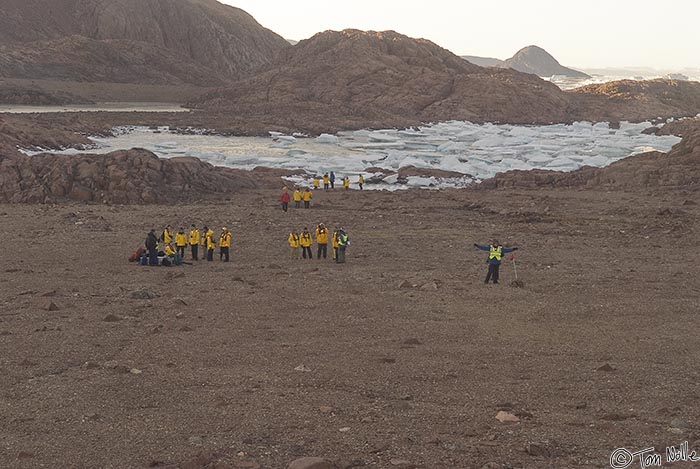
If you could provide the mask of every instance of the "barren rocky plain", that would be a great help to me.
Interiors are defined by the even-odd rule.
[[[7,241],[0,274],[0,385],[0,467],[101,468],[284,468],[301,457],[319,457],[329,462],[292,467],[545,468],[608,468],[611,452],[620,446],[635,451],[654,446],[658,451],[688,441],[692,449],[700,445],[697,318],[700,295],[697,242],[700,226],[697,190],[639,188],[635,190],[518,188],[469,190],[378,192],[317,192],[311,210],[292,209],[286,214],[277,206],[278,189],[247,189],[216,200],[184,205],[21,204],[0,206],[0,234]],[[234,238],[232,263],[202,262],[171,268],[141,267],[126,261],[149,229],[167,225],[231,227]],[[347,263],[289,259],[286,237],[290,229],[318,224],[344,225],[351,239]],[[484,285],[485,253],[471,246],[495,238],[518,248],[516,263],[524,288],[513,287],[514,266],[504,262],[501,285]],[[494,417],[502,410],[519,421],[503,424]]]

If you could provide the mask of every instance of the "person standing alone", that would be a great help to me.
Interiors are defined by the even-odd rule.
[[[346,248],[349,246],[349,238],[342,226],[337,233],[337,239],[338,247],[336,259],[336,263],[345,263]]]
[[[220,250],[220,260],[223,260],[223,262],[229,262],[230,258],[230,249],[232,240],[232,236],[230,232],[226,227],[223,227],[221,233],[219,242]]]
[[[332,171],[331,170],[329,178],[331,189],[334,189],[334,185],[336,178],[335,173]]]
[[[490,280],[493,280],[493,284],[499,284],[499,272],[502,256],[503,255],[518,250],[518,247],[510,248],[504,248],[495,238],[489,246],[474,244],[475,247],[483,251],[488,251],[489,255],[487,259],[488,269],[487,275],[484,283],[488,284]]]
[[[358,182],[360,190],[363,190],[364,180],[364,178],[362,174],[360,174],[359,177]]]
[[[281,196],[281,200],[282,208],[285,213],[286,211],[287,213],[290,200],[291,200],[290,195],[286,187],[285,188],[282,195]]]
[[[328,230],[322,222],[317,227],[315,233],[317,243],[318,247],[317,252],[317,258],[321,259],[322,256],[325,260],[327,257],[328,231]]]
[[[200,232],[196,229],[195,225],[191,225],[191,228],[189,232],[189,242],[191,249],[191,254],[194,261],[198,261],[198,249],[200,241]]]

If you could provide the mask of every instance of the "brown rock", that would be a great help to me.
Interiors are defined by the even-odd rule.
[[[295,460],[289,464],[287,469],[336,469],[336,466],[329,461],[325,459],[317,457],[304,457]]]
[[[118,322],[122,320],[122,318],[113,314],[109,314],[102,320],[105,322]]]
[[[502,423],[516,423],[520,422],[520,419],[515,415],[511,413],[503,411],[499,411],[496,415],[495,418],[501,422]]]
[[[55,302],[51,301],[47,301],[42,304],[42,309],[46,310],[47,311],[56,311],[60,310],[60,308]]]

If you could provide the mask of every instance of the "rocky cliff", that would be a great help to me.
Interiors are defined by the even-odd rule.
[[[278,52],[290,46],[283,38],[259,25],[251,16],[239,9],[222,4],[214,0],[3,0],[0,31],[0,73],[7,77],[22,78],[53,77],[69,80],[89,80],[145,82],[206,84],[237,79],[270,62]]]
[[[534,74],[541,77],[549,77],[557,75],[575,78],[591,78],[587,74],[573,69],[562,66],[554,57],[545,50],[537,46],[532,45],[524,48],[519,51],[512,57],[504,62],[503,66],[512,68],[521,72]]]
[[[215,196],[224,198],[233,192],[246,188],[257,188],[258,184],[252,174],[214,166],[194,158],[161,159],[146,150],[135,149],[127,151],[120,151],[104,155],[85,155],[73,156],[46,154],[31,156],[16,155],[0,156],[0,203],[44,203],[70,200],[74,201],[121,204],[139,204],[189,202]]]

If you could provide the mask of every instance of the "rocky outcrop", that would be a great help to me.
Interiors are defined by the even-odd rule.
[[[519,51],[512,57],[504,62],[503,66],[512,68],[521,72],[534,74],[541,77],[549,77],[557,75],[575,78],[591,78],[587,74],[573,69],[562,66],[554,57],[545,50],[537,46],[532,45],[524,48]]]
[[[501,174],[478,185],[478,189],[529,188],[573,188],[619,190],[675,190],[700,191],[700,119],[684,122],[682,128],[684,133],[683,140],[668,153],[652,152],[629,157],[603,168],[585,167],[573,172],[567,173],[540,170],[532,171],[511,171]]]
[[[258,187],[259,183],[249,174],[231,169],[212,166],[197,159],[188,157],[168,159],[160,159],[152,153],[141,149],[125,150],[103,155],[82,155],[74,156],[47,154],[32,156],[16,155],[0,156],[0,202],[19,203],[44,203],[70,200],[74,201],[119,204],[140,204],[186,202],[215,197],[224,198],[241,189]]]
[[[70,80],[91,80],[114,81],[112,76],[131,77],[132,82],[152,83],[162,71],[162,83],[179,82],[201,84],[226,82],[245,76],[254,70],[269,63],[278,52],[290,46],[283,38],[261,26],[243,10],[222,4],[215,0],[3,0],[0,28],[0,69],[4,75],[18,78],[57,77]]]
[[[460,56],[464,59],[473,64],[477,65],[481,67],[494,67],[503,68],[505,61],[498,59],[489,57],[469,56]]]
[[[263,72],[234,84],[230,87],[207,94],[189,105],[215,112],[233,112],[247,117],[273,116],[277,122],[304,128],[316,122],[324,122],[330,127],[351,128],[386,125],[400,126],[423,122],[454,119],[528,124],[566,121],[569,98],[555,86],[534,76],[504,69],[485,69],[472,64],[426,40],[412,39],[392,31],[374,32],[347,30],[341,32],[327,31],[284,51],[277,60]]]

